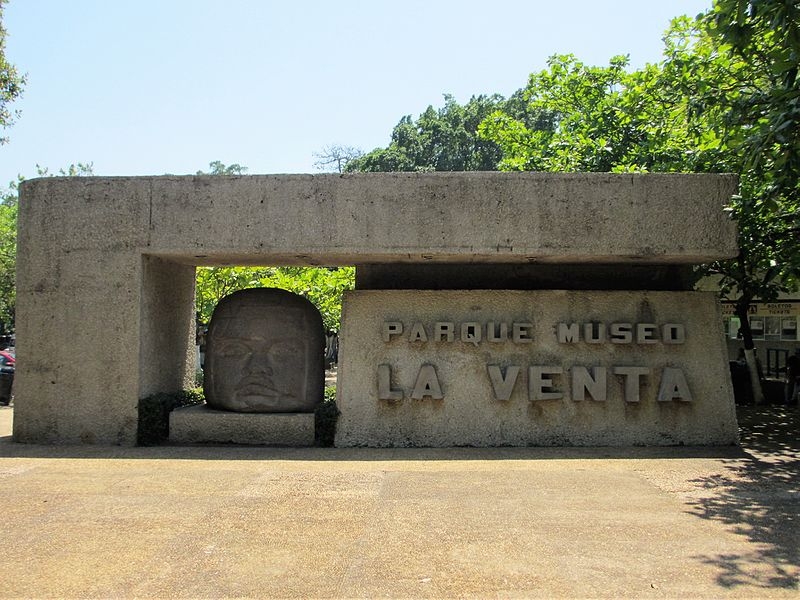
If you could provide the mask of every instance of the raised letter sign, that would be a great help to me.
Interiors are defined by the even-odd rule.
[[[443,395],[436,372],[435,367],[429,364],[421,365],[417,378],[414,389],[411,396],[414,399],[420,400],[427,396],[433,399],[442,399]]]
[[[681,324],[668,323],[663,326],[662,332],[662,339],[664,344],[683,344],[685,341],[685,327]]]
[[[573,343],[578,342],[580,338],[579,327],[579,323],[572,323],[568,324],[564,323],[558,323],[557,331],[558,343]]]
[[[613,323],[610,327],[610,342],[616,344],[629,344],[632,342],[633,334],[632,336],[633,326],[631,323]]]
[[[409,335],[409,342],[427,342],[428,340],[423,324],[415,321],[412,325]]]
[[[386,321],[383,325],[383,341],[388,343],[393,335],[398,335],[402,334],[403,326],[401,322],[394,322]]]
[[[571,370],[572,382],[572,400],[577,401],[585,400],[587,390],[592,398],[597,401],[605,401],[607,392],[607,376],[605,367],[593,367],[591,376],[587,367],[579,366],[573,366]]]
[[[627,402],[640,402],[640,377],[650,375],[651,369],[646,367],[628,366],[618,366],[613,368],[614,374],[623,376],[625,381],[624,386],[624,397]]]
[[[529,369],[529,400],[539,400],[560,399],[564,395],[559,391],[552,391],[553,382],[551,378],[544,375],[556,375],[564,373],[562,367],[554,366],[531,366]],[[551,391],[545,391],[546,388]]]
[[[523,323],[513,323],[512,330],[512,340],[515,344],[520,343],[529,343],[533,341],[533,324],[531,323],[521,322]]]
[[[461,325],[461,341],[472,343],[477,346],[481,339],[481,325],[476,322],[466,322]]]
[[[383,364],[378,366],[378,398],[381,400],[397,401],[403,399],[404,395],[402,390],[391,390],[391,365]]]
[[[658,342],[655,333],[658,327],[654,324],[644,323],[639,323],[636,328],[637,334],[637,343],[642,344],[654,344]]]
[[[688,401],[692,401],[692,397],[682,369],[665,367],[662,374],[662,378],[658,396],[658,401],[668,401],[673,400]]]
[[[451,322],[436,322],[434,326],[434,341],[443,341],[452,342],[454,338],[454,324]]]
[[[606,335],[605,325],[602,323],[586,323],[584,326],[584,338],[586,342],[595,344],[604,343],[606,340]]]
[[[489,374],[496,401],[497,400],[505,401],[509,399],[512,393],[518,376],[520,371],[520,367],[516,365],[507,366],[505,377],[504,378],[501,369],[498,365],[487,365],[488,374]]]
[[[499,323],[499,334],[497,334],[496,326],[494,322],[489,322],[487,325],[487,340],[490,342],[501,342],[505,341],[508,337],[508,327],[507,323],[503,322]]]

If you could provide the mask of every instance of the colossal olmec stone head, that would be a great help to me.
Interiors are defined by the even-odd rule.
[[[322,400],[324,384],[324,332],[320,313],[312,303],[300,296],[281,289],[259,288],[238,291],[222,299],[213,313],[207,333],[204,385],[205,398],[209,407],[221,410],[262,413],[281,412],[312,412]]]

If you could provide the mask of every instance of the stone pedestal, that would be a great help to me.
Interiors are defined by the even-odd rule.
[[[204,404],[177,409],[170,413],[169,442],[182,444],[199,443],[222,443],[279,446],[313,446],[315,434],[314,413],[241,413],[213,410]]]

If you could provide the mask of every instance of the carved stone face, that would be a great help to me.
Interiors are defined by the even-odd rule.
[[[223,299],[214,312],[208,331],[204,386],[207,404],[212,408],[241,412],[311,412],[321,400],[324,381],[323,360],[324,341],[321,318],[315,307],[302,297],[278,289],[251,289],[235,293]]]

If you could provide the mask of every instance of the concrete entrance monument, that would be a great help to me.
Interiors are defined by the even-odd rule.
[[[691,265],[736,256],[735,227],[721,210],[738,187],[734,176],[660,174],[396,173],[391,174],[100,178],[48,178],[22,184],[19,215],[15,439],[20,442],[135,444],[138,398],[187,386],[193,375],[193,297],[196,265],[356,265],[356,290],[345,298],[340,354],[337,445],[406,446],[569,444],[728,444],[736,441],[736,421],[717,302],[713,295],[691,292]],[[257,393],[227,395],[246,410],[255,410]],[[217,411],[238,418],[256,418],[266,413]]]

